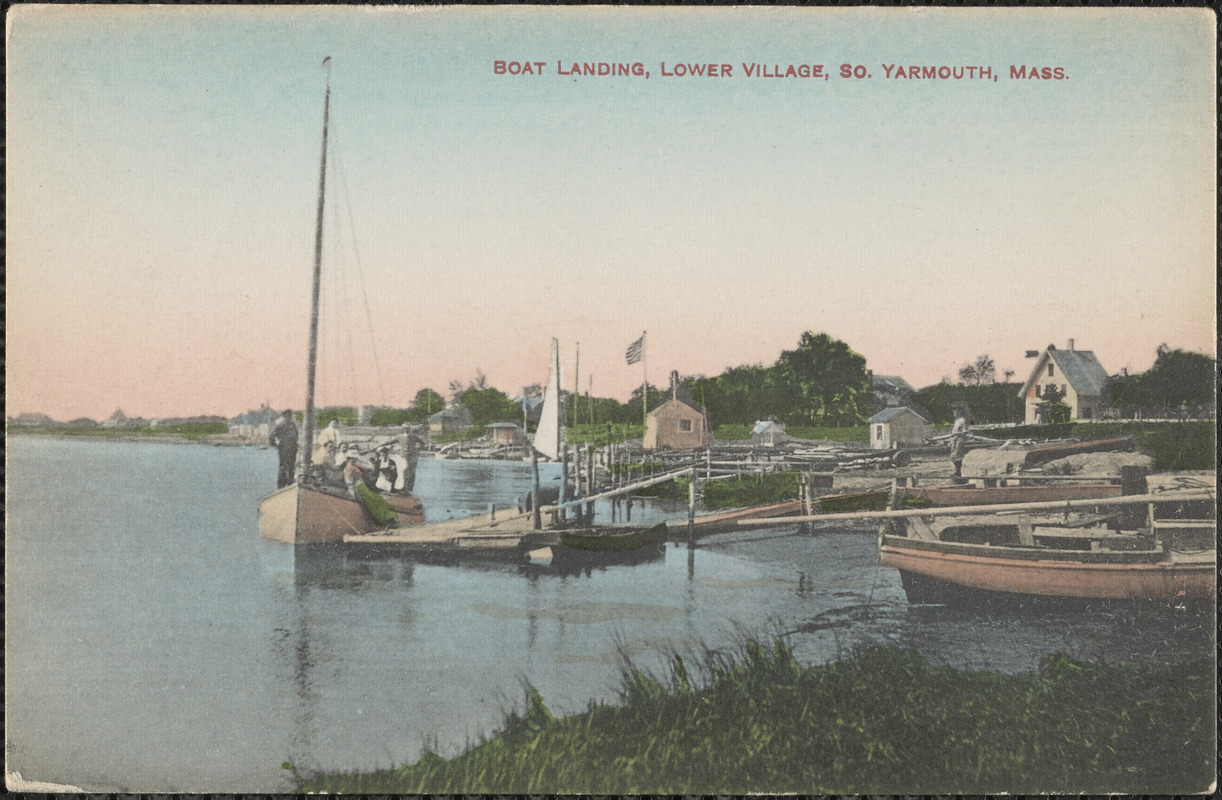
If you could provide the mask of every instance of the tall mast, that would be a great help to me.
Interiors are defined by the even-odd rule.
[[[303,436],[299,450],[296,479],[301,482],[307,465],[311,462],[314,439],[315,417],[314,397],[315,389],[321,271],[326,174],[327,145],[329,121],[330,75],[330,55],[321,64],[327,68],[326,92],[325,97],[318,200],[317,208],[315,249],[308,359],[307,392]]]

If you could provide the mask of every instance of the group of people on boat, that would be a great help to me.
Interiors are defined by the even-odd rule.
[[[395,457],[389,445],[383,445],[370,455],[362,454],[353,444],[341,451],[341,438],[337,420],[332,419],[316,436],[307,471],[307,481],[338,489],[342,488],[350,497],[356,499],[361,483],[372,490],[411,492],[413,487],[416,443],[412,434],[405,429],[402,438],[403,456]],[[269,432],[269,443],[277,449],[279,457],[278,489],[294,483],[300,435],[291,410],[286,409]],[[399,460],[406,464],[401,484]]]

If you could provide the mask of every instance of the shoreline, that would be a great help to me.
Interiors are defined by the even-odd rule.
[[[266,443],[237,439],[225,440],[226,434],[214,434],[192,438],[175,433],[155,434],[121,433],[110,434],[101,432],[49,430],[8,429],[5,437],[22,436],[30,436],[47,437],[62,440],[88,439],[98,441],[147,442],[170,444],[194,444],[214,446],[250,447],[269,448]]]

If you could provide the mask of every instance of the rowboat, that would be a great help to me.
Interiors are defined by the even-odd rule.
[[[666,523],[660,523],[648,528],[594,529],[577,532],[562,532],[559,540],[563,547],[588,552],[606,553],[613,552],[631,552],[664,542],[668,533]]]
[[[1165,501],[1155,496],[1068,501],[1065,506],[1078,505],[1060,512],[1006,511],[1004,506],[989,507],[987,515],[967,513],[923,518],[916,516],[884,521],[879,538],[879,563],[898,570],[908,599],[913,603],[962,601],[982,594],[1012,598],[1052,598],[1086,600],[1130,600],[1172,602],[1212,602],[1216,592],[1216,518],[1209,498],[1181,502]],[[1125,505],[1146,504],[1146,518],[1140,526],[1125,518]]]

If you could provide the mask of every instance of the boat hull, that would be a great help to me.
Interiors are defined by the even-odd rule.
[[[1161,550],[1122,552],[1092,551],[1058,551],[1035,553],[1018,548],[909,540],[905,537],[883,536],[879,544],[880,564],[899,570],[911,602],[931,602],[953,590],[994,593],[1018,597],[1074,598],[1088,600],[1212,601],[1216,591],[1216,563],[1212,553],[1195,559],[1167,558]]]
[[[906,494],[925,500],[936,506],[965,506],[1117,497],[1121,496],[1123,488],[1120,484],[1095,483],[1091,484],[1061,484],[1002,486],[990,487],[949,487],[945,486],[909,487],[904,490]]]
[[[261,534],[266,538],[292,544],[305,544],[342,541],[345,535],[370,533],[380,528],[358,501],[324,492],[314,487],[294,484],[277,490],[259,500],[259,524]],[[384,498],[399,517],[398,526],[423,524],[423,507],[415,495],[383,494]]]

